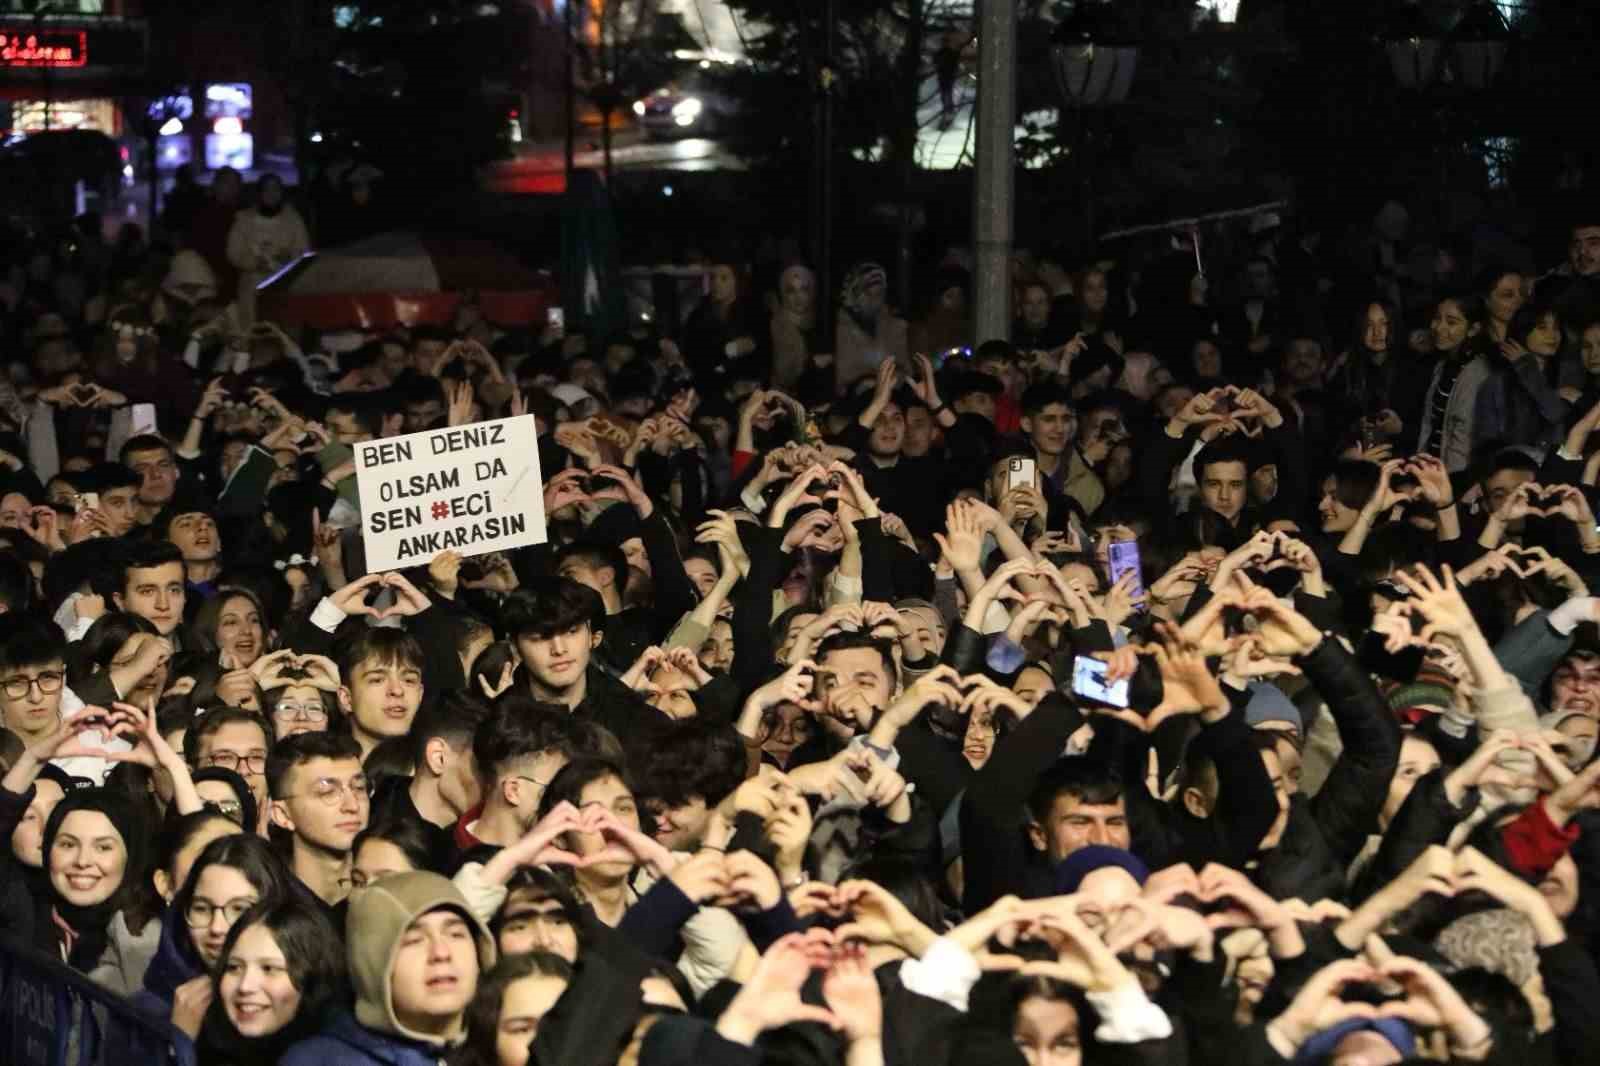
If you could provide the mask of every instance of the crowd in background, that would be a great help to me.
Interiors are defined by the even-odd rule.
[[[152,245],[135,231],[108,245],[90,219],[59,240],[16,243],[0,276],[0,331],[11,353],[0,409],[0,937],[63,961],[172,1030],[201,1066],[912,1064],[1582,1062],[1599,1040],[1600,770],[1600,522],[1600,215],[1566,218],[1567,254],[1551,263],[1499,263],[1468,234],[1420,242],[1390,204],[1361,241],[1325,244],[1313,219],[1258,217],[1210,269],[1189,231],[1142,252],[1076,262],[1042,248],[1015,258],[1011,340],[973,337],[961,251],[930,267],[932,300],[908,320],[881,265],[854,265],[822,321],[813,272],[790,255],[708,252],[704,297],[681,324],[637,317],[612,332],[490,322],[467,300],[450,321],[341,342],[259,316],[254,285],[312,242],[274,178],[249,194],[228,177],[177,194]],[[367,441],[512,415],[536,420],[547,543],[379,573],[367,569],[352,447]]]

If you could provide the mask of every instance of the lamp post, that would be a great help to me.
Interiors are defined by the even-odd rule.
[[[1014,0],[984,0],[979,9],[978,34],[978,88],[976,106],[974,217],[975,274],[974,279],[974,340],[1010,339],[1010,265],[1013,231],[1016,21]]]
[[[1462,16],[1449,33],[1451,59],[1456,73],[1462,84],[1473,91],[1488,88],[1502,67],[1512,39],[1512,33],[1500,9],[1489,0],[1479,0],[1463,12]]]
[[[1051,37],[1051,62],[1063,104],[1062,111],[1073,110],[1077,120],[1076,152],[1084,223],[1084,249],[1087,254],[1093,243],[1095,233],[1089,111],[1121,103],[1127,98],[1137,69],[1140,50],[1138,38],[1127,25],[1116,19],[1109,3],[1079,0],[1072,15],[1057,26]]]
[[[1406,0],[1392,15],[1389,24],[1381,33],[1380,39],[1397,83],[1405,90],[1424,89],[1434,82],[1441,70],[1442,35],[1421,8],[1420,0]]]

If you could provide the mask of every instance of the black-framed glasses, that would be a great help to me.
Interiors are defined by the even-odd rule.
[[[211,926],[216,913],[221,912],[230,927],[258,901],[252,897],[240,897],[220,905],[204,899],[192,898],[185,913],[185,919],[190,929],[205,929]]]
[[[215,766],[241,773],[241,766],[247,769],[249,773],[260,774],[265,772],[267,759],[266,752],[239,753],[225,750],[211,753],[203,760],[207,766]]]
[[[4,681],[3,688],[5,695],[11,699],[22,699],[28,696],[32,687],[36,685],[42,694],[51,694],[61,691],[65,675],[59,672],[49,671],[37,675],[12,677]]]

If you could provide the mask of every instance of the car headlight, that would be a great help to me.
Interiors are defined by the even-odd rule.
[[[644,100],[638,100],[633,103],[632,107],[633,113],[637,116],[644,116],[647,109]]]
[[[673,106],[672,113],[675,119],[691,122],[698,118],[703,109],[703,103],[699,98],[691,97],[686,97]]]

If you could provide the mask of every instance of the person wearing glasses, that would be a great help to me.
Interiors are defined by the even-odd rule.
[[[186,733],[184,739],[184,757],[193,770],[219,767],[234,771],[247,782],[254,797],[257,811],[265,810],[268,798],[267,769],[274,740],[263,718],[256,713],[235,708],[223,707],[204,713]],[[248,826],[253,832],[258,826]]]
[[[336,692],[307,683],[290,683],[271,689],[263,686],[265,715],[272,721],[276,741],[296,734],[329,730],[331,722],[343,726],[336,714],[338,706]]]
[[[56,733],[61,727],[61,709],[65,680],[66,642],[59,627],[43,619],[24,626],[0,648],[0,724],[18,736],[25,747],[31,747]]]
[[[344,903],[352,885],[352,850],[356,836],[367,827],[370,815],[370,793],[358,743],[350,736],[319,732],[293,735],[274,748],[267,765],[271,824],[292,835],[290,866],[297,877],[321,901],[338,928],[344,928]]]
[[[211,972],[219,960],[230,929],[246,911],[258,903],[273,905],[306,895],[287,866],[268,842],[252,834],[235,833],[213,840],[203,848],[171,902],[163,919],[159,945],[144,975],[142,990],[134,996],[134,1005],[149,1014],[165,1018],[194,1039],[212,999]]]

